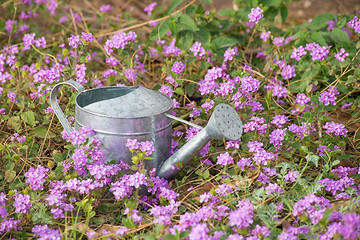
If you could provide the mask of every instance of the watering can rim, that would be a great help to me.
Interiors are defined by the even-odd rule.
[[[85,90],[78,93],[78,94],[75,98],[76,107],[80,108],[81,110],[85,112],[93,115],[111,119],[142,119],[151,117],[163,114],[169,112],[173,107],[173,102],[170,97],[163,93],[150,89],[147,88],[140,85],[136,85],[138,86],[107,86],[89,89],[85,89]],[[135,89],[139,88],[143,88],[154,92],[154,94],[158,94],[166,98],[169,102],[169,107],[164,110],[148,115],[144,116],[128,117],[123,117],[107,115],[91,111],[79,105],[77,100],[79,96],[83,93],[89,92],[92,91],[98,91],[102,89],[108,89],[111,88],[135,88]]]

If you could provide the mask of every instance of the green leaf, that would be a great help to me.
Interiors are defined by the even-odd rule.
[[[6,171],[5,172],[5,178],[6,182],[12,182],[15,178],[16,176],[16,172],[13,170],[8,170]]]
[[[334,161],[333,161],[331,165],[334,166],[338,165],[340,162],[340,160],[336,160]]]
[[[176,8],[178,6],[185,1],[183,0],[172,0],[169,8],[167,12],[167,14],[171,14]]]
[[[281,4],[281,0],[262,0],[261,2],[266,6],[280,7],[278,6]]]
[[[154,41],[157,40],[161,39],[165,34],[169,32],[169,19],[164,20],[166,21],[162,21],[157,24],[154,28],[150,34],[150,40]]]
[[[34,126],[37,122],[35,120],[35,115],[33,111],[28,111],[21,113],[21,119],[28,124],[32,126]]]
[[[283,25],[284,24],[285,24],[286,21],[288,16],[288,9],[286,5],[282,4],[280,7],[280,13]]]
[[[201,44],[206,44],[210,41],[211,37],[211,35],[209,31],[205,28],[200,26],[198,26],[199,30],[194,32],[193,31],[194,40],[203,43]]]
[[[230,9],[221,9],[223,10],[219,10],[217,13],[218,16],[227,16],[229,17],[233,15],[234,14],[234,10]]]
[[[187,93],[188,96],[192,96],[194,94],[195,90],[195,85],[193,84],[187,84],[189,85],[185,85],[185,89]]]
[[[203,2],[211,4],[213,1],[214,0],[200,0]]]
[[[349,42],[350,39],[349,38],[348,34],[343,30],[339,28],[334,28],[332,32],[329,34],[331,38],[332,39],[337,43],[345,42]]]
[[[180,95],[184,95],[184,92],[182,88],[177,88],[173,91],[176,93]]]
[[[178,23],[182,28],[187,30],[198,31],[199,29],[197,25],[193,19],[190,16],[186,15],[182,15],[184,14],[180,15],[178,19]]]
[[[49,138],[53,138],[57,136],[51,131],[49,130],[48,132],[48,127],[39,127],[35,128],[32,132],[36,137],[43,138],[47,137]]]
[[[212,40],[212,42],[217,48],[230,47],[235,45],[239,42],[235,39],[224,36],[219,36],[221,37],[218,37]]]
[[[192,46],[194,35],[193,37],[193,32],[188,30],[184,30],[178,33],[178,40],[177,42],[180,48],[183,49],[187,50],[188,49]]]
[[[334,14],[332,13],[325,13],[320,15],[319,15],[314,18],[309,25],[309,28],[313,30],[318,30],[328,25],[328,21],[333,20],[334,20]]]
[[[306,160],[309,162],[313,162],[317,168],[318,166],[319,156],[315,155],[308,155],[307,157],[306,155]]]
[[[86,57],[85,56],[81,56],[79,61],[81,62],[79,63],[82,63],[86,62]]]
[[[310,39],[322,46],[327,46],[326,42],[324,38],[321,33],[317,32],[312,32],[309,37],[310,37]]]
[[[56,155],[55,153],[53,157],[56,162],[62,162],[64,159],[62,154],[58,153],[56,153]]]
[[[14,116],[8,119],[8,124],[12,127],[16,129],[20,127],[21,126],[20,117],[18,116]]]

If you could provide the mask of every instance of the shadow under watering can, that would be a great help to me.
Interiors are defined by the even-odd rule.
[[[152,141],[156,150],[152,155],[154,159],[150,161],[145,161],[145,167],[148,171],[156,167],[156,175],[171,181],[181,170],[175,167],[180,163],[185,167],[197,153],[212,139],[239,140],[242,134],[242,122],[236,111],[230,106],[226,104],[220,104],[216,106],[212,115],[204,128],[174,116],[170,114],[172,110],[173,102],[169,97],[162,93],[139,86],[129,87],[116,86],[104,87],[86,90],[82,85],[74,81],[70,80],[58,84],[52,89],[50,97],[52,108],[66,132],[70,133],[73,129],[61,109],[57,101],[57,93],[60,86],[64,84],[74,87],[79,93],[75,99],[75,129],[79,130],[83,126],[91,127],[96,135],[104,144],[100,147],[104,152],[106,159],[118,162],[121,160],[130,165],[132,154],[126,146],[128,137],[140,141]],[[174,154],[170,155],[171,149],[172,123],[173,119],[183,122],[202,130]]]

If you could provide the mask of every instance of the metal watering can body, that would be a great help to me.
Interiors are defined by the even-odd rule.
[[[93,128],[95,135],[103,142],[102,149],[107,160],[114,160],[118,162],[122,160],[126,163],[131,164],[131,153],[126,146],[127,138],[136,139],[139,141],[152,141],[156,150],[152,155],[153,160],[145,161],[145,168],[149,170],[156,168],[157,170],[156,174],[159,176],[169,180],[176,176],[180,170],[174,166],[181,161],[184,167],[210,139],[223,139],[236,140],[240,138],[242,134],[242,123],[236,111],[228,105],[222,103],[216,107],[213,114],[210,119],[208,125],[204,128],[175,117],[170,114],[173,106],[173,102],[169,97],[162,93],[139,86],[131,87],[103,87],[87,90],[80,84],[74,81],[70,80],[58,84],[52,89],[50,97],[51,105],[57,117],[67,133],[71,132],[73,129],[61,109],[57,101],[57,92],[62,84],[73,86],[79,93],[75,99],[75,129],[78,130],[83,126],[87,126]],[[173,155],[170,157],[171,146],[172,118],[184,122],[202,129],[198,134]]]

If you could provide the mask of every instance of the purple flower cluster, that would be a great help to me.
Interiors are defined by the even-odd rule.
[[[171,217],[177,212],[179,204],[181,204],[179,202],[175,202],[175,203],[165,206],[159,206],[155,205],[150,211],[150,215],[154,216],[155,218],[153,222],[157,224],[161,224],[162,225],[167,226],[171,225]]]
[[[322,47],[315,43],[309,43],[311,44],[306,44],[305,50],[310,51],[310,56],[311,54],[312,58],[313,61],[318,60],[322,61],[323,60],[328,57],[328,56],[331,46],[324,46]]]
[[[227,152],[220,154],[217,158],[217,164],[225,166],[226,165],[233,164],[233,159],[228,152]]]
[[[109,4],[105,5],[102,5],[99,10],[101,12],[108,12],[112,10],[113,8],[114,7]]]
[[[244,200],[239,200],[237,206],[238,208],[230,212],[228,217],[229,221],[229,226],[234,226],[240,229],[248,228],[253,222],[253,214],[254,207],[248,199]]]
[[[270,143],[274,145],[274,147],[278,147],[282,145],[282,141],[283,141],[286,134],[286,130],[288,129],[284,128],[286,129],[277,129],[271,132],[270,137],[269,135],[270,139],[269,138],[270,142]]]
[[[298,48],[294,48],[292,53],[290,57],[290,58],[294,59],[298,61],[300,61],[301,57],[305,55],[306,55],[307,52],[305,50],[303,46],[299,46]]]
[[[293,209],[293,216],[301,216],[302,214],[306,214],[311,220],[313,224],[316,224],[323,218],[326,208],[331,208],[332,206],[329,200],[324,198],[323,196],[319,197],[318,197],[313,194],[311,194],[300,200],[294,204]]]
[[[282,37],[275,37],[273,40],[273,44],[277,46],[282,46],[284,42],[285,39]]]
[[[223,72],[222,68],[218,67],[214,67],[211,69],[209,69],[204,78],[204,80],[199,81],[198,86],[199,84],[199,90],[202,96],[210,93],[217,89],[218,88],[218,84],[215,80],[221,77]]]
[[[187,66],[184,64],[180,61],[181,62],[177,61],[173,64],[171,71],[175,73],[175,74],[179,74],[183,73],[184,69]]]
[[[262,17],[263,19],[263,10],[259,7],[255,8],[252,8],[250,13],[248,15],[249,21],[250,23],[254,23],[257,24]]]
[[[290,125],[287,129],[297,135],[300,139],[304,138],[304,137],[309,135],[314,132],[315,132],[315,127],[313,126],[309,123],[302,122],[301,125],[302,126],[299,126],[295,124]]]
[[[171,56],[172,55],[176,56],[180,55],[181,51],[180,49],[175,46],[176,39],[173,39],[171,43],[168,45],[163,46],[163,52],[165,57]]]
[[[61,240],[61,235],[59,231],[59,230],[54,229],[50,229],[47,225],[36,225],[36,226],[32,228],[32,233],[33,231],[34,237],[35,237],[39,236],[40,238],[38,239],[48,239],[57,240]]]
[[[296,76],[295,69],[292,65],[286,65],[283,69],[282,67],[281,75],[285,80],[290,79]]]
[[[144,12],[148,13],[146,14],[150,16],[152,13],[152,12],[156,6],[157,4],[158,3],[154,2],[150,4],[144,8]]]
[[[343,48],[341,48],[339,52],[333,56],[340,62],[344,62],[346,57],[350,56],[349,55],[349,53],[344,51],[346,50]]]
[[[249,121],[243,126],[244,133],[255,131],[258,131],[259,134],[263,136],[266,132],[266,130],[268,126],[265,122],[265,119],[260,117],[251,117]]]
[[[348,132],[346,128],[345,128],[343,124],[336,123],[332,121],[331,122],[327,122],[323,127],[325,130],[326,128],[326,133],[330,134],[333,133],[336,135],[340,135],[346,137],[347,132]]]
[[[9,218],[11,219],[4,219],[0,224],[0,234],[7,233],[5,232],[10,232],[12,230],[17,231],[21,231],[23,230],[21,226],[20,225],[21,221],[19,220],[14,220],[14,218]]]
[[[282,81],[273,79],[270,79],[270,83],[268,84],[264,87],[267,91],[271,91],[273,97],[287,97],[287,88],[283,86],[284,83]],[[286,74],[287,72],[284,73]],[[283,75],[285,76],[287,75]]]
[[[72,35],[72,36],[68,38],[69,43],[69,47],[70,46],[74,48],[78,48],[77,47],[82,44],[80,37],[75,35]]]
[[[116,33],[112,38],[107,40],[104,47],[104,48],[109,56],[114,50],[115,49],[124,49],[128,42],[133,41],[134,43],[137,36],[134,32],[131,31],[127,34],[123,32]]]
[[[274,183],[270,183],[265,187],[266,193],[266,194],[279,193],[283,193],[283,190],[278,184]]]
[[[189,50],[193,53],[193,56],[197,56],[202,57],[205,55],[205,50],[202,46],[202,43],[200,42],[195,42]]]
[[[347,187],[356,188],[355,186],[356,184],[353,178],[351,178],[347,176],[343,177],[338,180],[331,179],[325,178],[320,180],[319,183],[325,187],[325,190],[331,192],[332,195],[336,195],[339,191],[340,192],[344,191]]]
[[[31,188],[36,191],[40,189],[41,190],[43,190],[43,183],[45,182],[46,174],[46,173],[50,170],[40,165],[38,165],[37,169],[31,168],[28,171],[24,176],[28,179],[25,180],[26,183],[29,183]]]
[[[284,177],[284,181],[286,181],[293,182],[297,180],[297,178],[301,175],[296,171],[289,171]]]
[[[296,101],[296,103],[302,106],[306,105],[306,102],[307,104],[310,100],[310,97],[308,97],[304,94],[302,92],[301,94],[297,94]]]
[[[159,92],[161,92],[170,97],[172,97],[174,92],[174,91],[171,87],[167,85],[163,85],[159,90]]]
[[[328,226],[327,232],[321,235],[320,238],[322,240],[333,239],[333,238],[335,234],[343,236],[343,239],[350,239],[354,240],[359,238],[360,234],[360,216],[355,213],[346,213],[344,216],[342,213],[334,212],[329,218],[333,223]],[[336,214],[336,217],[334,217],[334,214]]]
[[[359,20],[357,16],[354,16],[354,18],[350,20],[347,24],[351,29],[354,29],[356,33],[360,33],[360,18]]]
[[[67,134],[64,130],[62,133],[62,137],[68,142],[70,142],[74,145],[81,144],[85,142],[87,138],[88,138],[93,135],[94,135],[93,129],[89,127],[85,126],[83,127],[81,127],[79,131],[73,130],[72,132],[68,133]]]
[[[30,196],[25,194],[20,194],[18,193],[13,197],[15,200],[13,204],[16,213],[27,213],[27,212],[30,208],[32,205],[32,203],[30,201]]]
[[[147,156],[151,155],[152,153],[156,151],[156,150],[153,145],[153,142],[150,141],[138,142],[137,139],[127,139],[127,141],[126,145],[129,149],[130,150],[139,150],[143,152]]]
[[[126,174],[119,180],[115,182],[111,183],[111,187],[110,190],[114,195],[115,199],[119,200],[125,197],[131,196],[131,195],[133,191],[133,187],[138,188],[143,185],[148,187],[149,183],[147,181],[147,177],[143,174],[139,172],[136,172],[136,173],[132,175],[128,175]]]
[[[271,124],[272,124],[279,128],[282,128],[284,124],[289,121],[288,117],[284,115],[278,114],[277,115],[276,114],[271,122]]]
[[[262,32],[260,36],[260,40],[261,39],[265,42],[266,41],[270,38],[271,32],[269,31],[267,32]]]
[[[234,59],[234,56],[238,55],[238,51],[237,47],[233,47],[235,48],[229,48],[225,51],[224,56],[224,62],[231,61]]]
[[[137,80],[137,76],[138,74],[136,70],[134,69],[132,69],[128,68],[124,70],[124,76],[131,82],[136,82]]]

